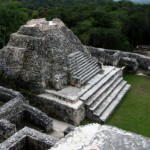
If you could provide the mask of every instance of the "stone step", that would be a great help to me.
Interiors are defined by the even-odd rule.
[[[82,78],[75,76],[74,75],[71,79],[71,83],[74,85],[78,86],[79,87],[83,84],[88,81],[97,74],[98,74],[100,70],[99,67],[93,68],[95,69],[91,68],[94,69],[83,76],[82,74]]]
[[[96,110],[94,110],[94,115],[99,116],[102,114],[113,101],[122,90],[125,86],[127,82],[126,81],[122,81],[122,83],[120,83],[110,95],[111,96],[107,97],[107,98],[99,107],[98,106]]]
[[[97,99],[101,97],[99,96],[102,96],[106,90],[110,89],[108,88],[112,88],[111,87],[116,81],[117,80],[121,80],[122,78],[119,79],[120,75],[119,73],[118,75],[116,75],[109,79],[107,83],[103,83],[105,84],[103,85],[97,89],[95,93],[91,95],[93,96],[91,97],[87,100],[86,100],[85,104],[88,106],[92,106],[90,105]]]
[[[94,104],[93,102],[92,105],[88,108],[92,111],[93,111],[99,107],[100,107],[101,104],[114,92],[116,86],[117,86],[124,81],[120,78],[118,81],[113,84],[113,86],[112,86],[99,98],[95,101],[94,100]]]
[[[68,107],[76,109],[80,108],[83,103],[83,102],[79,100],[74,103],[72,103],[62,100],[47,93],[42,94],[38,95],[39,98],[43,98],[44,99],[49,100],[50,104],[52,100],[54,102],[55,102],[59,104],[64,105]]]
[[[78,65],[83,63],[91,62],[89,61],[93,60],[97,62],[95,58],[94,60],[94,58],[82,53],[81,52],[81,56],[80,54],[79,56],[68,60],[69,62],[69,66],[71,69],[74,65],[78,64]],[[85,61],[86,59],[86,62]]]
[[[100,68],[98,67],[96,67],[96,68],[91,71],[92,72],[87,73],[84,77],[80,79],[81,83],[82,84],[86,83],[88,81],[93,77],[100,72]]]
[[[65,96],[67,95],[62,94],[57,91],[46,89],[45,92],[46,94],[50,94],[50,95],[59,99],[67,102],[74,103],[79,100],[77,99],[75,99],[70,96]]]
[[[117,97],[111,104],[111,106],[110,104],[108,108],[107,106],[107,108],[103,114],[101,115],[99,119],[103,122],[106,122],[115,109],[119,104],[126,93],[127,93],[131,86],[128,84],[127,84],[122,90]]]
[[[76,61],[80,62],[81,58],[85,57],[85,58],[89,59],[87,58],[91,58],[89,57],[84,53],[81,52],[80,55],[76,56],[75,59]],[[73,59],[74,61],[74,58]]]
[[[87,66],[88,62],[91,63],[95,62],[94,61],[93,59],[89,58],[90,59],[86,60],[80,64],[81,63],[74,65],[74,66],[70,68],[70,72],[72,73],[77,71],[83,67],[84,67],[86,63]]]
[[[82,52],[81,51],[77,51],[68,55],[68,59],[70,59],[74,57],[76,57],[80,55],[81,55]]]
[[[93,70],[93,69],[98,68],[99,68],[99,67],[97,63],[93,63],[93,64],[88,66],[84,69],[76,74],[75,76],[83,78],[80,76],[83,76],[87,74]]]
[[[88,65],[80,70],[76,75],[76,76],[80,76],[87,73],[89,69],[89,73],[92,68],[95,69],[93,68],[98,67],[99,68],[98,64],[95,62],[94,62],[90,64],[88,62]]]
[[[71,73],[74,75],[79,74],[77,73],[84,72],[86,69],[87,71],[87,67],[88,68],[94,67],[92,66],[98,63],[94,61],[94,60],[88,63],[85,63],[80,66],[77,71],[72,71]]]
[[[80,53],[82,54],[79,55],[69,59],[69,61],[70,65],[74,63],[74,62],[78,62],[79,60],[79,63],[81,59],[87,57],[83,55],[85,54]]]
[[[79,98],[84,101],[90,98],[90,96],[91,96],[101,87],[109,80],[118,73],[119,75],[118,71],[121,69],[118,68],[114,69],[113,67],[112,70],[109,70],[111,71],[106,74],[101,77],[103,78],[101,78],[97,81],[98,82],[94,84],[96,85],[92,85],[94,86],[90,88],[87,93],[86,93]]]
[[[77,67],[83,64],[88,62],[89,61],[87,60],[91,58],[87,58],[84,57],[82,58],[78,61],[71,62],[71,64],[69,66],[70,70],[74,70],[75,68],[79,68]]]
[[[90,73],[97,68],[98,70],[99,68],[99,67],[96,63],[95,65],[89,68],[88,66],[87,68],[89,69],[87,69],[84,71],[82,71],[75,75],[75,77],[79,78],[80,79],[84,78],[86,75]]]
[[[109,66],[105,66],[104,69],[105,70],[104,73],[99,74],[95,75],[92,79],[88,81],[87,85],[83,87],[81,91],[78,93],[78,97],[80,97],[80,99],[83,95],[87,94],[87,91],[91,89],[93,87],[98,83],[106,76],[111,72],[116,69],[114,68],[116,67]],[[81,100],[84,101],[84,99]]]

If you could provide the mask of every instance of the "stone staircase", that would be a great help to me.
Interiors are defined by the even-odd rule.
[[[123,80],[122,75],[122,69],[113,67],[112,66],[108,73],[100,76],[98,76],[98,74],[96,80],[98,81],[85,92],[80,96],[80,100],[84,101],[84,102],[86,106],[87,117],[88,117],[91,119],[93,119],[100,122],[106,122],[109,117],[120,102],[123,97],[130,88],[130,84],[129,86],[126,81]]]
[[[68,62],[70,73],[70,80],[71,84],[76,86],[79,87],[84,84],[91,79],[98,73],[100,72],[100,65],[99,67],[98,62],[95,58],[91,57],[90,57],[86,54],[79,51],[78,51],[74,53],[73,53],[68,56]]]
[[[56,114],[56,110],[58,114],[62,117],[63,113],[62,113],[65,109],[65,113],[68,112],[68,117],[70,117],[70,113],[68,109],[74,110],[78,115],[76,117],[77,119],[80,115],[80,121],[83,116],[84,116],[83,107],[86,108],[86,116],[91,119],[97,121],[101,123],[105,123],[108,119],[114,110],[119,104],[124,96],[130,88],[130,86],[127,82],[123,80],[122,75],[122,69],[111,66],[105,66],[101,69],[104,71],[100,73],[101,68],[100,67],[97,60],[92,57],[89,57],[88,55],[78,51],[73,53],[68,56],[68,63],[70,74],[70,81],[73,86],[68,85],[68,86],[63,89],[59,91],[51,90],[50,89],[46,89],[44,94],[39,95],[39,97],[44,99],[51,103],[51,105],[54,104],[54,107],[58,106],[56,107],[58,108],[53,110]],[[73,116],[74,112],[72,111],[73,112],[71,118]]]

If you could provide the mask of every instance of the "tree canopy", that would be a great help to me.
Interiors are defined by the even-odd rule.
[[[135,4],[128,0],[123,0],[116,2],[112,0],[50,0],[16,0],[14,3],[14,0],[9,0],[5,1],[0,1],[0,47],[4,46],[8,41],[10,33],[17,31],[20,26],[30,19],[35,18],[45,17],[49,20],[57,17],[61,19],[69,28],[73,30],[75,34],[79,37],[82,42],[87,45],[112,49],[118,49],[126,51],[131,51],[137,45],[141,44],[146,45],[150,45],[150,4]]]

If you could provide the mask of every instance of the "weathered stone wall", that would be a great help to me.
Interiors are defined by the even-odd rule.
[[[0,119],[6,118],[6,119],[11,116],[12,116],[17,113],[23,110],[23,105],[25,101],[25,98],[18,92],[11,89],[5,88],[1,86],[0,87],[0,96],[2,96],[2,100],[4,96],[6,98],[7,96],[7,100],[5,104],[1,107],[0,108]]]
[[[45,134],[39,132],[33,129],[26,127],[24,128],[12,136],[1,144],[0,145],[0,149],[3,150],[24,150],[28,149],[37,150],[45,150],[50,148],[55,145],[55,143],[59,140],[56,138],[54,138]]]
[[[121,53],[119,60],[123,57],[125,57],[130,58],[126,60],[133,59],[131,60],[135,59],[137,62],[139,66],[140,67],[144,69],[145,70],[147,70],[150,65],[150,57],[149,57],[142,55],[138,54],[129,52],[125,52],[117,50],[111,50],[98,48],[90,47],[86,47],[90,50],[91,54],[102,62],[107,65],[111,63],[109,62],[112,62],[112,58],[110,58],[116,55],[118,54],[116,53]],[[125,63],[129,64],[128,62]],[[113,60],[115,60],[114,58]],[[113,56],[112,55],[113,53]],[[132,65],[132,62],[131,63]]]
[[[7,119],[8,120],[12,123],[16,125],[17,126],[18,126],[23,122],[29,122],[29,123],[34,125],[42,129],[47,132],[52,130],[53,128],[53,120],[50,118],[44,113],[34,107],[31,106],[26,104],[23,104],[22,110],[19,111],[15,113],[8,116]]]
[[[0,119],[6,119],[6,120],[11,122],[15,126],[19,126],[23,121],[26,122],[26,121],[29,122],[34,125],[43,129],[47,132],[51,130],[52,130],[53,126],[53,120],[47,116],[47,115],[36,108],[33,107],[27,104],[25,99],[19,92],[13,91],[13,90],[2,87],[0,87],[0,95],[5,96],[3,95],[9,96],[10,99],[1,107],[0,108]],[[4,125],[0,127],[2,132],[4,129],[6,133],[5,132],[6,136],[8,134],[9,136],[10,132],[9,134],[10,130],[5,130],[5,127]],[[3,124],[5,123],[3,122],[2,122]]]
[[[122,52],[122,56],[124,57],[128,57],[131,58],[136,59],[139,64],[139,67],[143,68],[143,69],[147,70],[150,65],[150,57],[149,57],[142,55],[134,53],[124,52]]]
[[[136,73],[138,69],[139,65],[136,59],[127,57],[122,57],[120,60],[119,65],[124,66],[126,66],[126,70],[127,70],[133,73]]]
[[[25,116],[25,114],[24,116],[25,112],[26,111],[22,110],[18,112],[13,115],[9,115],[11,116],[7,117],[7,121],[8,120],[12,123],[16,125],[18,127],[25,119],[24,120]]]
[[[8,102],[1,107],[0,108],[0,119],[7,118],[10,116],[12,116],[18,112],[22,110],[23,110],[23,101],[16,99],[12,99],[12,100]]]
[[[87,49],[91,52],[92,56],[96,57],[98,60],[104,64],[109,65],[117,66],[121,57],[121,52],[119,51],[110,51],[100,48],[98,48],[87,46]]]
[[[16,126],[7,120],[2,119],[1,121],[0,119],[0,136],[1,136],[6,139],[12,135],[16,132]]]
[[[53,129],[53,120],[50,118],[44,113],[34,107],[33,107],[29,105],[24,104],[25,114],[24,113],[25,117],[25,120],[32,123],[33,124],[37,125],[38,126],[45,130],[47,132]]]
[[[85,115],[85,109],[83,103],[82,104],[79,108],[75,108],[71,106],[66,106],[68,105],[63,104],[63,101],[62,104],[60,99],[60,102],[57,102],[53,100],[45,99],[47,98],[36,97],[34,100],[34,106],[35,106],[44,112],[49,116],[54,117],[52,118],[57,118],[66,122],[71,123],[69,124],[79,125],[82,120],[84,119]]]

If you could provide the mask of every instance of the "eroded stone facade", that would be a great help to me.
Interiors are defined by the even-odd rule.
[[[84,45],[80,41],[73,33],[73,32],[66,27],[62,21],[58,19],[54,19],[51,21],[47,21],[44,19],[39,19],[35,20],[28,21],[26,25],[21,26],[18,32],[14,33],[10,36],[10,40],[7,45],[7,46],[0,50],[0,70],[3,70],[5,75],[14,78],[21,78],[25,83],[29,83],[33,89],[38,91],[42,90],[47,87],[52,87],[58,90],[60,89],[69,82],[68,80],[67,67],[68,69],[67,59],[67,55],[77,51],[88,53],[88,51]]]
[[[20,93],[10,89],[6,88],[0,86],[0,101],[4,102],[2,106],[0,108],[0,137],[4,140],[6,139],[15,133],[20,127],[20,126],[23,122],[27,122],[36,126],[46,132],[48,132],[52,130],[53,128],[53,120],[47,116],[47,115],[36,108],[29,105],[28,103],[25,99]],[[7,102],[6,100],[7,98]]]
[[[120,50],[110,50],[101,48],[89,47],[89,46],[87,47],[88,49],[94,57],[95,57],[100,61],[104,63],[104,65],[114,65],[115,63],[115,67],[116,66],[120,65],[127,66],[128,69],[129,67],[129,71],[134,73],[140,68],[141,68],[147,71],[150,65],[150,57],[148,56],[143,55],[135,53],[119,51]],[[117,54],[120,53],[120,55]],[[114,57],[117,56],[116,58]],[[117,64],[116,62],[117,60]]]

